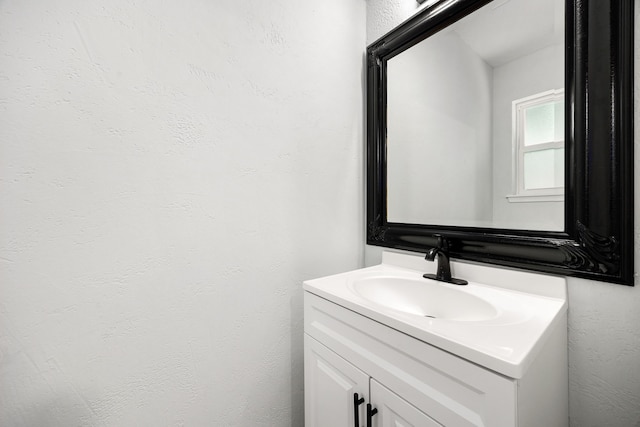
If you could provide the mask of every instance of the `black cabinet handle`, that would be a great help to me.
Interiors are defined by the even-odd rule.
[[[372,419],[373,415],[377,414],[378,411],[377,408],[373,408],[371,404],[367,404],[367,427],[372,427]]]
[[[359,397],[358,393],[354,393],[354,426],[356,427],[360,427],[359,420],[359,406],[364,402],[364,398],[359,398]]]

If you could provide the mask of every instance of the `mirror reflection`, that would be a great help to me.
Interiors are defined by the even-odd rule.
[[[495,0],[479,10],[387,61],[387,217],[389,222],[553,231],[564,231],[564,0]]]

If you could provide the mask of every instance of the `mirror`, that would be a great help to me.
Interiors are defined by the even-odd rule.
[[[432,2],[417,14],[367,48],[367,244],[425,252],[435,244],[434,234],[443,235],[449,242],[451,257],[625,284],[633,284],[633,68],[633,0],[605,0],[587,3],[582,0],[443,0]]]
[[[387,61],[387,209],[389,222],[483,227],[564,231],[564,0],[503,0],[490,3]],[[430,185],[435,179],[448,185]]]

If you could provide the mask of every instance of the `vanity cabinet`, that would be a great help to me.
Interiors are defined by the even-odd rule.
[[[305,401],[306,427],[341,426],[367,426],[368,417],[377,419],[374,425],[381,427],[442,427],[438,423],[397,395],[316,340],[306,334],[305,339]]]
[[[514,379],[500,374],[445,351],[312,293],[307,290],[304,294],[305,314],[305,427],[389,427],[393,426],[448,427],[563,427],[567,425],[566,408],[566,386],[558,388],[553,374],[562,373],[562,362],[552,350],[566,341],[566,330],[560,329],[550,337],[539,355],[522,378]],[[370,425],[367,424],[367,403],[376,412]],[[363,401],[359,404],[353,400],[356,393]]]
[[[341,357],[308,335],[305,335],[304,343],[305,347],[305,407],[306,427],[341,426],[354,426],[355,417],[362,420],[365,415],[363,409],[370,400],[369,393],[369,376]]]

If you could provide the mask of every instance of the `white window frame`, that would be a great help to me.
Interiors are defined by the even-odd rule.
[[[564,202],[565,187],[555,187],[536,189],[524,189],[524,153],[556,148],[561,148],[565,147],[564,138],[560,141],[556,141],[528,146],[524,146],[524,127],[525,117],[524,112],[528,108],[547,103],[560,101],[564,99],[564,89],[557,89],[540,93],[516,100],[512,102],[512,147],[513,159],[512,174],[513,178],[512,189],[512,194],[506,196],[509,202],[515,203],[522,202]]]

